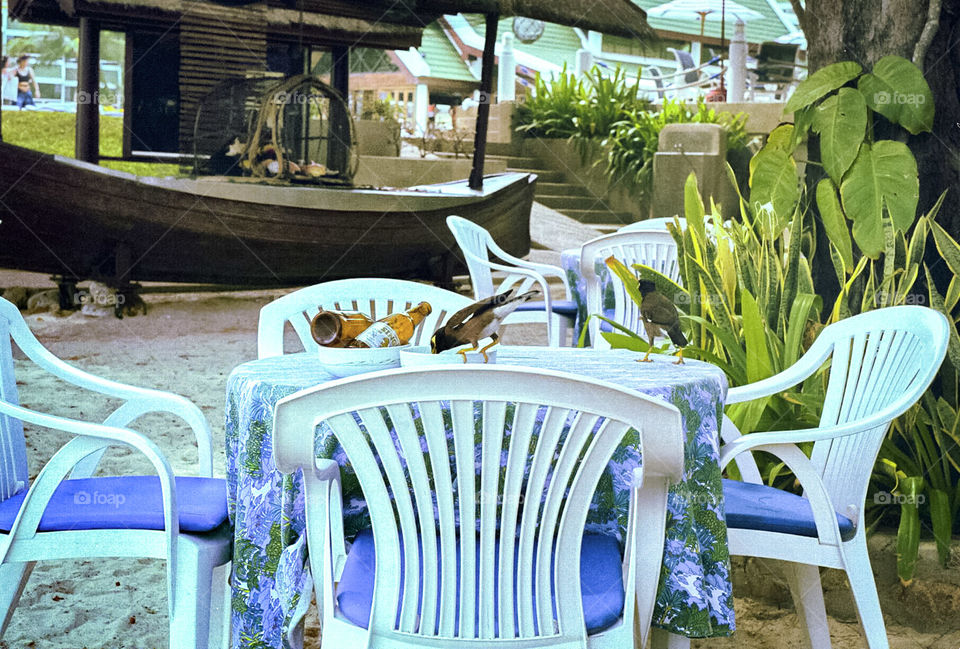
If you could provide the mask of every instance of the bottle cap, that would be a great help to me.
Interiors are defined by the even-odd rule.
[[[312,336],[317,343],[321,345],[328,345],[336,341],[340,334],[342,329],[342,325],[339,318],[333,313],[321,310],[311,321],[311,332]]]
[[[432,311],[432,307],[427,301],[423,301],[415,308],[419,311],[422,312],[424,316],[429,315]]]

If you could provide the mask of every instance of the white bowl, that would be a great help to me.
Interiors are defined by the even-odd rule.
[[[352,376],[368,372],[400,367],[399,353],[410,345],[375,348],[338,348],[318,346],[318,356],[320,363],[326,371],[335,377],[340,378]]]
[[[447,350],[438,354],[431,353],[430,347],[425,345],[411,346],[400,350],[400,362],[403,367],[451,364],[463,364],[463,356],[457,353],[457,349]],[[483,355],[478,351],[470,351],[469,345],[462,347],[468,350],[466,354],[467,363],[484,363]],[[486,353],[489,358],[489,363],[495,363],[497,347],[489,349]]]

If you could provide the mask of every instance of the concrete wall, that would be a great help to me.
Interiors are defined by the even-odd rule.
[[[372,156],[362,156],[354,181],[355,185],[368,185],[392,187],[406,187],[415,185],[447,182],[466,179],[470,174],[472,162],[469,158],[453,159],[431,159]],[[486,160],[484,170],[486,174],[506,172],[506,162],[501,160]]]

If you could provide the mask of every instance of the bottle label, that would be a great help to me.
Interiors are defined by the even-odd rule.
[[[395,346],[402,345],[398,333],[386,323],[377,321],[358,335],[355,340],[363,343],[372,348]]]

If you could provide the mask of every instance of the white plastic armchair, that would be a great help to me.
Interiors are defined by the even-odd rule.
[[[565,272],[560,267],[527,261],[509,254],[498,245],[487,230],[471,221],[458,216],[449,216],[446,221],[464,256],[476,301],[515,287],[519,293],[538,288],[544,300],[525,303],[505,319],[504,324],[541,322],[546,324],[548,343],[552,346],[562,346],[568,344],[568,333],[573,329],[577,311]],[[563,288],[564,296],[560,301],[551,296],[548,278],[558,278]],[[494,281],[493,271],[506,272],[506,277],[496,286]]]
[[[945,357],[951,324],[937,311],[915,305],[881,309],[852,317],[826,327],[804,356],[783,372],[753,384],[730,389],[726,404],[745,402],[779,393],[807,379],[829,362],[829,376],[819,428],[742,434],[726,416],[722,429],[721,467],[735,461],[745,482],[724,481],[730,553],[782,561],[800,618],[806,625],[811,647],[830,647],[818,566],[837,568],[846,571],[870,649],[883,649],[889,646],[867,549],[863,508],[872,468],[884,437],[892,421],[912,406],[929,386]],[[764,485],[750,452],[761,451],[777,456],[792,471],[803,488],[803,498]],[[815,442],[809,459],[796,444]]]
[[[519,368],[450,366],[439,368],[406,368],[369,374],[304,390],[278,402],[275,412],[273,450],[278,469],[286,473],[303,470],[307,513],[307,541],[322,626],[321,647],[388,646],[397,648],[448,647],[460,643],[483,649],[543,647],[624,649],[644,646],[649,631],[662,560],[668,485],[682,475],[683,445],[679,412],[671,405],[610,384],[555,372]],[[639,431],[644,467],[635,471],[624,554],[612,538],[584,533],[586,514],[602,472],[627,430]],[[315,460],[313,432],[321,422],[332,430],[354,468],[371,516],[372,534],[360,532],[347,553],[343,535],[339,471],[335,462]],[[581,598],[581,560],[589,562],[591,587],[610,590]],[[602,627],[587,631],[600,609],[612,606]],[[597,561],[604,547],[608,561]]]
[[[228,629],[228,607],[221,608],[223,624],[211,626],[211,607],[222,606],[227,578],[213,580],[213,569],[230,564],[231,533],[218,517],[220,509],[226,519],[226,482],[213,479],[210,428],[201,411],[189,400],[174,394],[122,384],[89,374],[62,361],[40,345],[14,305],[0,298],[0,526],[0,637],[8,625],[36,561],[104,557],[145,557],[166,559],[171,646],[191,648],[222,644]],[[67,382],[125,401],[101,423],[94,423],[45,414],[20,406],[13,362],[11,339],[32,362]],[[126,488],[142,493],[150,478],[91,478],[104,451],[111,446],[128,446],[145,456],[156,472],[160,497],[157,512],[133,512],[136,521],[98,521],[96,508],[83,508],[99,486],[117,500]],[[198,478],[176,479],[167,460],[153,441],[128,426],[144,414],[158,412],[180,416],[191,428],[198,444]],[[23,424],[67,432],[74,435],[45,465],[30,485]],[[219,493],[222,497],[222,509],[209,502],[209,532],[183,533],[177,496],[178,486],[208,501]],[[115,511],[124,514],[120,500]]]
[[[310,332],[310,322],[320,308],[361,312],[375,319],[411,308],[423,300],[431,303],[432,311],[415,330],[412,344],[426,344],[434,332],[456,311],[473,303],[468,297],[434,286],[405,280],[380,278],[353,278],[323,283],[301,289],[273,301],[261,309],[258,330],[258,359],[282,355],[285,323],[290,322],[305,351],[315,351],[318,346]]]
[[[676,282],[681,284],[677,245],[671,234],[665,229],[659,230],[621,231],[592,239],[582,246],[580,258],[580,271],[585,280],[587,315],[602,314],[602,288],[596,266],[603,264],[605,259],[612,256],[629,267],[636,263],[648,266]],[[615,300],[612,320],[632,331],[643,334],[640,307],[631,298],[622,282],[614,277],[612,285]],[[600,319],[590,318],[588,328],[591,345],[597,348],[609,348],[609,344],[600,334]]]

